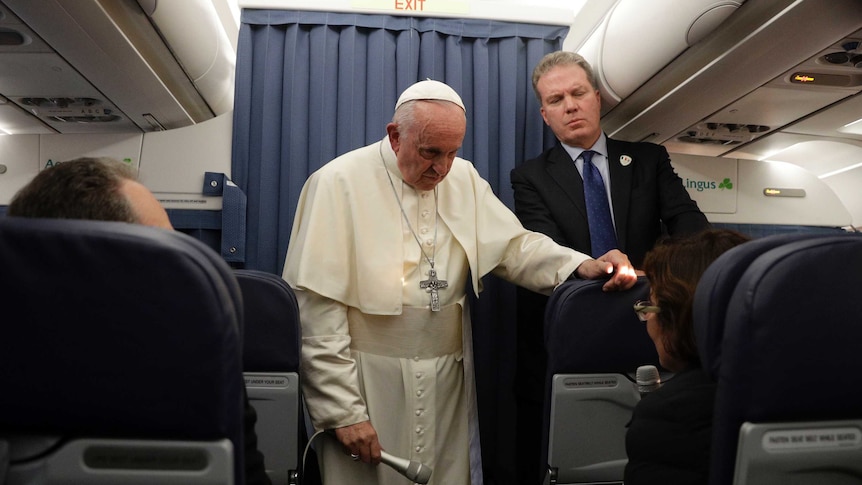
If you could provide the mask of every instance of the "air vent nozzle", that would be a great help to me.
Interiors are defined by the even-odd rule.
[[[47,116],[50,120],[58,122],[79,123],[106,123],[119,121],[123,118],[117,115],[86,115],[82,116]]]
[[[78,97],[74,98],[68,97],[26,97],[19,99],[22,105],[48,109],[59,108],[90,107],[101,104],[99,100],[92,98],[86,98]]]
[[[99,99],[87,97],[76,97],[50,96],[48,97],[29,97],[19,98],[18,102],[29,109],[33,114],[51,122],[74,123],[107,123],[116,122],[124,119],[111,107],[105,107],[104,103]]]
[[[678,138],[679,141],[690,143],[702,144],[735,145],[749,141],[759,134],[769,131],[770,127],[764,125],[731,123],[705,122],[697,125],[682,133]]]
[[[832,66],[841,66],[858,68],[862,68],[862,41],[852,39],[848,39],[842,43],[840,47],[835,47],[835,49],[842,49],[826,53],[818,58],[817,61],[820,64]]]
[[[5,28],[0,28],[0,46],[20,46],[25,44],[27,40],[26,37],[19,32],[18,31]]]

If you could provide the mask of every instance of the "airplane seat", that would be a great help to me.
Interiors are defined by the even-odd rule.
[[[546,484],[605,483],[621,483],[627,458],[625,447],[626,426],[640,397],[632,377],[640,365],[659,365],[658,356],[653,343],[633,310],[635,301],[649,298],[648,280],[641,276],[632,289],[620,292],[602,292],[602,281],[572,280],[561,285],[549,299],[545,317],[545,341],[548,357],[545,396],[542,457],[546,472],[542,481]]]
[[[806,237],[774,246],[751,258],[749,251],[727,251],[712,266],[734,264],[740,255],[742,272],[737,281],[724,281],[733,290],[711,291],[717,272],[708,270],[697,291],[695,321],[704,318],[702,308],[722,306],[722,300],[703,303],[721,294],[727,307],[720,353],[720,361],[708,363],[717,373],[717,391],[714,417],[710,485],[749,484],[767,485],[813,483],[862,484],[862,388],[856,384],[862,372],[862,359],[857,348],[861,338],[859,290],[862,286],[862,239],[856,235]]]
[[[1,484],[242,484],[244,480],[240,325],[243,305],[236,280],[220,256],[190,237],[172,231],[118,222],[9,218],[0,219],[0,295],[4,314],[0,328],[0,433]]]
[[[769,250],[788,243],[812,238],[818,236],[804,233],[789,233],[754,239],[730,249],[718,257],[706,270],[698,283],[693,304],[693,321],[698,351],[703,367],[715,381],[721,364],[721,343],[724,332],[727,304],[739,279],[754,259]]]
[[[263,453],[267,472],[274,485],[295,484],[299,479],[302,434],[301,417],[301,399],[299,383],[300,339],[299,309],[294,293],[287,283],[277,275],[257,270],[234,270],[244,299],[244,340],[243,369],[248,397],[258,416],[257,434],[258,448]]]
[[[713,222],[712,225],[715,229],[721,228],[734,230],[750,236],[753,238],[762,238],[777,235],[790,234],[813,235],[839,235],[848,232],[841,227],[801,225],[783,224],[743,223],[723,223]]]

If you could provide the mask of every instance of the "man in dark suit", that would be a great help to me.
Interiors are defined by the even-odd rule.
[[[636,269],[640,267],[646,253],[665,232],[670,235],[693,233],[709,227],[707,219],[690,197],[672,166],[666,149],[656,144],[626,142],[607,138],[600,126],[601,99],[594,73],[590,65],[577,53],[558,51],[545,56],[534,69],[532,81],[543,119],[556,135],[558,143],[537,157],[518,166],[511,172],[516,214],[527,229],[544,233],[560,244],[589,254],[603,249],[593,247],[590,224],[584,190],[584,151],[592,151],[588,157],[600,174],[610,211],[611,244],[627,255]],[[517,304],[518,316],[518,367],[516,379],[518,402],[517,426],[519,451],[524,463],[519,482],[528,485],[539,483],[543,471],[539,462],[542,427],[542,397],[544,393],[545,354],[542,334],[544,309],[548,297],[519,289]]]

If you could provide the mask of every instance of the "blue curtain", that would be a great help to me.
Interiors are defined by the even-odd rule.
[[[446,82],[460,94],[467,108],[468,129],[460,155],[471,161],[508,207],[514,207],[509,172],[515,165],[542,152],[554,142],[553,134],[544,126],[531,85],[531,70],[544,54],[559,49],[568,28],[478,20],[420,18],[320,12],[253,10],[242,11],[237,63],[232,179],[247,195],[246,267],[281,274],[299,193],[309,174],[340,154],[382,139],[399,94],[414,82],[427,78]],[[514,287],[489,276],[480,300],[474,302],[474,343],[483,455],[487,485],[514,483],[515,472],[513,387],[515,363]]]
[[[248,196],[246,267],[281,274],[299,192],[309,174],[336,156],[383,138],[399,93],[418,80],[429,78],[446,82],[461,95],[467,108],[468,128],[461,155],[471,161],[511,208],[512,198],[508,174],[516,163],[539,154],[554,139],[544,129],[530,82],[531,69],[545,53],[559,49],[567,28],[477,20],[462,20],[316,12],[245,9],[242,14],[237,60],[232,179]]]

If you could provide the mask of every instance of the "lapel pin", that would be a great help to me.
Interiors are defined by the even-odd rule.
[[[623,166],[627,166],[631,164],[632,160],[631,156],[625,155],[621,155],[619,159],[620,164]]]

